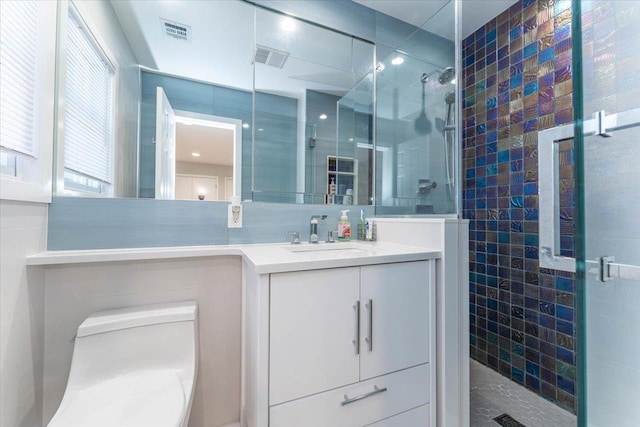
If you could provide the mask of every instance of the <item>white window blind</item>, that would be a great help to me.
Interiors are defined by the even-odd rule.
[[[111,164],[113,133],[113,90],[114,70],[104,54],[73,9],[70,7],[67,34],[67,48],[65,94],[64,159],[65,169],[108,183],[111,179]]]
[[[35,140],[36,110],[36,62],[38,35],[38,9],[35,0],[26,0],[22,1],[0,1],[0,141],[0,146],[35,158],[36,149]]]

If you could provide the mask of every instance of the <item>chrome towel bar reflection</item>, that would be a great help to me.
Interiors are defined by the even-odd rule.
[[[587,261],[587,273],[589,274],[598,276],[601,282],[606,282],[617,279],[636,281],[640,281],[640,266],[631,265],[616,263],[614,256],[606,256],[601,258],[597,261]]]

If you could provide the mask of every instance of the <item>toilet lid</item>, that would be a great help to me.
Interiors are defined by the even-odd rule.
[[[176,372],[172,370],[150,370],[121,376],[81,389],[70,388],[66,391],[61,404],[48,427],[179,427],[185,415],[185,395]]]

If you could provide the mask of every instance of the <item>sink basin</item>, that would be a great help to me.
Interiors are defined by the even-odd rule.
[[[352,243],[343,243],[337,242],[335,243],[324,243],[312,244],[308,243],[304,244],[286,246],[285,248],[291,252],[296,253],[328,252],[330,252],[337,255],[338,253],[343,254],[353,253],[354,254],[363,254],[369,252],[371,249]]]

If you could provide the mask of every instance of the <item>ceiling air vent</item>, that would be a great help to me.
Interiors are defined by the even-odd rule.
[[[255,62],[279,68],[283,68],[288,57],[289,56],[288,52],[279,51],[272,48],[267,47],[259,45],[256,45],[256,48],[254,58]]]
[[[191,26],[175,22],[160,18],[161,23],[164,34],[171,37],[181,40],[191,41]]]

